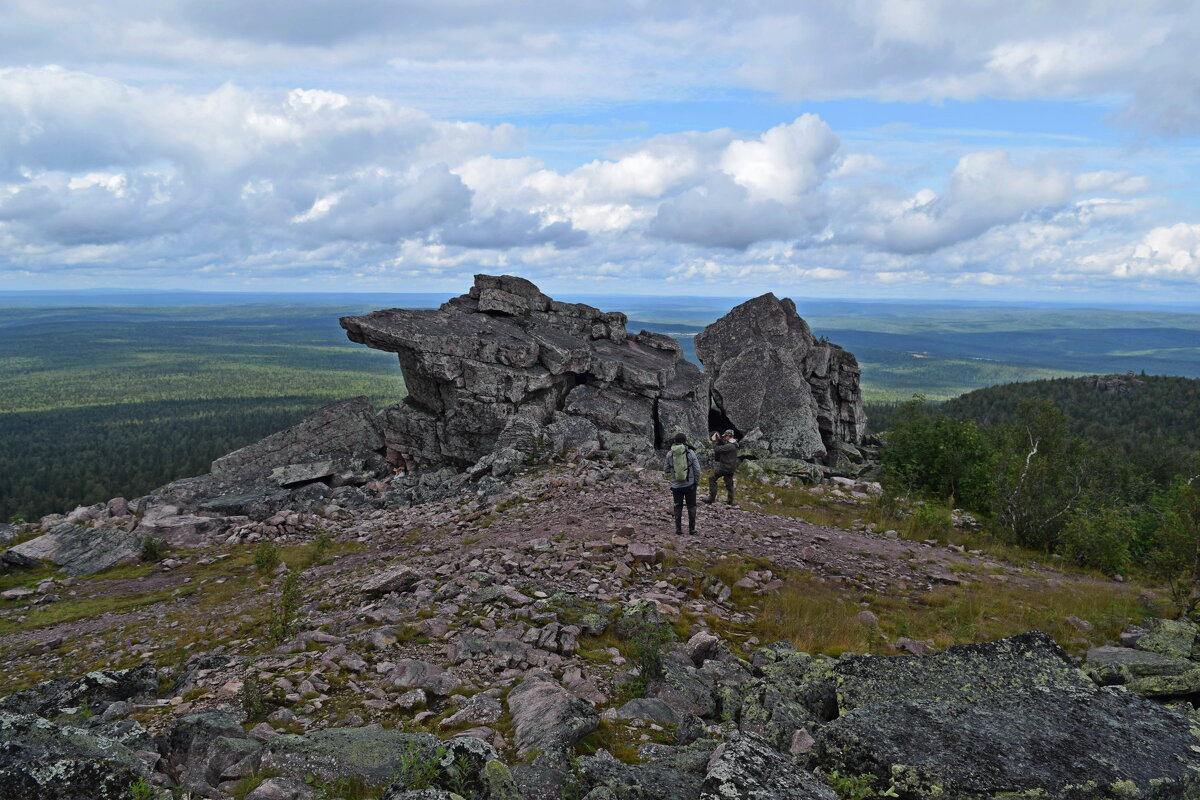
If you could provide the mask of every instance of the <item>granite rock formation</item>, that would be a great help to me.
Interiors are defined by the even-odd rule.
[[[769,293],[740,304],[696,336],[696,352],[711,379],[713,403],[739,432],[776,456],[809,460],[833,457],[843,448],[861,443],[866,433],[866,419],[859,390],[860,369],[854,356],[838,346],[815,338],[790,299],[779,299]]]
[[[469,293],[446,302],[439,310],[384,310],[340,319],[351,340],[398,355],[409,393],[405,401],[382,412],[389,461],[410,470],[468,466],[495,451],[510,448],[530,456],[594,443],[600,448],[636,451],[658,448],[675,430],[702,437],[708,429],[708,384],[698,367],[684,360],[678,343],[667,336],[646,331],[628,334],[625,315],[552,300],[529,281],[516,277],[478,275]]]

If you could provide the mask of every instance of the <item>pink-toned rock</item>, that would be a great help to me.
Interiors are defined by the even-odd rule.
[[[794,733],[789,748],[790,755],[800,755],[810,752],[816,741],[805,728],[798,728]]]

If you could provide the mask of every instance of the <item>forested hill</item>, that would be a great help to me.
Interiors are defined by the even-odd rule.
[[[1184,463],[1188,454],[1200,452],[1200,379],[1129,374],[1064,378],[1006,384],[973,391],[943,403],[940,410],[954,418],[988,426],[1012,422],[1021,403],[1030,399],[1049,401],[1065,415],[1071,432],[1094,444],[1111,448],[1141,463],[1159,463],[1164,467]]]
[[[1049,400],[1069,418],[1072,432],[1096,443],[1117,443],[1140,437],[1164,438],[1194,450],[1200,450],[1200,379],[1165,376],[1129,375],[1092,376],[1043,380],[1006,384],[973,391],[945,402],[941,409],[950,416],[987,425],[1010,422],[1022,402],[1028,399]]]

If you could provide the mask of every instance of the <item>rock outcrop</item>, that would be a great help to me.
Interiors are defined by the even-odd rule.
[[[696,352],[712,382],[712,402],[741,434],[776,456],[803,459],[835,458],[842,448],[862,442],[866,432],[866,419],[859,390],[860,369],[854,356],[837,345],[816,339],[790,299],[779,299],[769,293],[741,304],[696,336]]]
[[[629,335],[624,314],[551,300],[529,281],[515,277],[478,275],[470,292],[444,304],[439,310],[386,310],[340,319],[351,340],[398,354],[409,395],[383,414],[389,460],[411,470],[468,466],[494,451],[509,447],[530,456],[593,442],[595,446],[615,450],[657,448],[675,430],[703,437],[708,427],[708,386],[700,369],[684,360],[679,344],[667,336],[646,331]]]
[[[93,528],[64,522],[43,535],[3,551],[3,561],[14,566],[32,566],[41,561],[49,561],[59,566],[67,573],[76,577],[90,575],[122,562],[136,559],[141,552],[141,538],[125,531],[107,528]]]

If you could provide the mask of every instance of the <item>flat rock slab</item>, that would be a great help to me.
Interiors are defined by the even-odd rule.
[[[817,734],[813,756],[815,765],[847,775],[871,774],[895,784],[900,797],[992,798],[1010,792],[1069,800],[1104,797],[1191,798],[1200,790],[1200,740],[1186,717],[1118,687],[1039,687],[1014,688],[976,701],[964,698],[908,700],[855,709],[823,727]]]
[[[71,575],[77,577],[93,574],[120,563],[138,558],[141,552],[141,540],[139,536],[125,531],[106,528],[91,528],[64,522],[47,533],[4,551],[3,561],[21,566],[27,566],[32,561],[50,561]]]
[[[427,734],[407,733],[391,730],[356,728],[331,728],[304,735],[284,734],[270,742],[262,760],[263,768],[276,770],[286,776],[304,780],[311,774],[325,781],[356,779],[372,785],[386,785],[400,777],[413,762],[431,759],[439,744],[437,737]]]
[[[146,765],[131,749],[116,741],[73,726],[58,725],[38,716],[0,712],[0,800],[29,800],[33,798],[54,798],[58,800],[128,800],[130,783],[149,775]]]
[[[153,697],[158,691],[157,671],[151,664],[118,671],[103,670],[91,672],[78,679],[60,678],[45,682],[0,699],[0,710],[14,713],[33,714],[50,717],[56,716],[68,708],[80,708],[99,715],[112,702],[133,700],[142,697]]]
[[[1126,684],[1139,679],[1149,677],[1182,675],[1200,666],[1189,660],[1131,648],[1106,646],[1089,650],[1082,669],[1100,685],[1111,685]]]
[[[854,655],[841,658],[835,666],[838,707],[842,715],[854,709],[912,699],[955,699],[980,701],[1003,696],[1015,689],[1039,686],[1070,687],[1087,687],[1093,684],[1069,659],[1059,646],[1043,632],[1032,631],[1001,640],[953,647],[934,655],[893,657]]]

